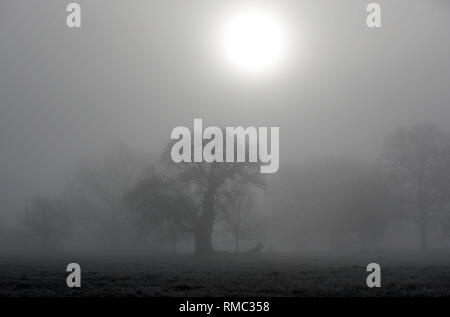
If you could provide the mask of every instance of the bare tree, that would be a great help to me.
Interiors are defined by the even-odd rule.
[[[217,195],[224,184],[228,181],[237,184],[246,184],[258,186],[263,186],[265,185],[259,172],[259,165],[252,163],[219,163],[215,162],[211,163],[200,162],[186,163],[174,163],[170,157],[170,143],[162,157],[162,161],[165,166],[165,172],[172,182],[182,184],[187,187],[192,188],[199,202],[199,208],[194,230],[195,246],[195,253],[198,255],[208,255],[214,253],[214,249],[212,243],[212,236],[216,215],[216,201]]]
[[[255,195],[247,185],[236,185],[221,192],[221,194],[218,199],[218,205],[220,213],[220,219],[224,226],[225,232],[229,233],[234,237],[235,243],[235,252],[240,252],[240,241],[243,239],[252,239],[259,229],[260,220],[255,211],[255,205],[256,199]]]
[[[401,216],[406,217],[418,223],[419,227],[421,249],[428,249],[428,225],[430,217],[437,216],[444,210],[444,205],[450,201],[450,139],[448,134],[431,125],[419,125],[408,129],[402,129],[387,138],[384,150],[383,166],[389,181],[391,191],[401,203]]]
[[[47,252],[50,246],[55,247],[59,247],[65,239],[69,237],[71,232],[71,223],[68,215],[60,202],[47,198],[39,197],[33,199],[29,207],[25,209],[25,210],[22,220],[23,225],[34,235],[40,240],[43,254]]]
[[[124,227],[124,223],[126,215],[123,199],[125,194],[133,187],[141,174],[144,164],[143,160],[132,149],[122,144],[106,153],[100,159],[89,161],[76,171],[73,180],[66,189],[65,194],[65,198],[71,201],[69,205],[77,207],[76,213],[79,218],[87,220],[86,223],[95,223],[106,236],[109,243],[112,248],[117,247],[120,232]]]
[[[149,168],[145,173],[144,177],[127,193],[125,197],[129,210],[137,215],[137,230],[143,233],[162,231],[164,239],[170,241],[173,247],[173,251],[176,252],[178,242],[182,239],[188,239],[194,231],[195,218],[197,214],[197,205],[194,199],[192,188],[186,187],[181,183],[176,182],[164,175],[159,175],[154,168]]]
[[[388,221],[388,199],[384,183],[377,166],[364,161],[334,157],[308,160],[296,166],[287,166],[279,179],[279,183],[271,185],[270,209],[276,212],[270,220],[277,236],[283,238],[282,243],[287,247],[300,250],[308,247],[314,238],[322,240],[327,237],[330,250],[336,250],[359,246],[363,249],[370,249],[377,244],[387,229]]]

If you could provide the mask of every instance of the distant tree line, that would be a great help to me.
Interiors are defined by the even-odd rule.
[[[450,236],[450,133],[431,125],[419,125],[401,129],[387,137],[382,152],[376,161],[367,163],[345,158],[322,158],[303,162],[290,166],[281,166],[280,173],[271,180],[264,180],[255,165],[244,163],[173,163],[166,147],[159,159],[149,162],[125,146],[121,146],[100,159],[81,166],[57,198],[35,197],[22,214],[22,226],[40,242],[42,250],[58,247],[77,233],[91,231],[102,235],[113,251],[123,241],[127,239],[137,244],[149,237],[176,253],[181,241],[192,243],[196,254],[207,255],[214,253],[213,237],[220,233],[233,237],[234,251],[242,252],[242,240],[266,242],[275,248],[290,245],[306,245],[312,235],[326,237],[330,251],[355,245],[364,250],[376,248],[392,226],[398,221],[409,221],[416,225],[421,250],[429,249],[430,222],[434,221],[439,224],[443,235]],[[272,242],[268,236],[278,236]],[[263,203],[257,208],[260,199]]]

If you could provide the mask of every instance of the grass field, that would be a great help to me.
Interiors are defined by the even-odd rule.
[[[225,255],[201,260],[188,255],[143,258],[133,257],[75,258],[40,261],[19,259],[0,260],[0,296],[181,296],[185,297],[206,296],[404,296],[450,296],[450,257],[417,254],[376,256],[362,255],[335,257],[323,255],[273,255],[263,254],[256,257]],[[366,286],[366,265],[371,262],[378,262],[382,268],[382,288],[370,289]],[[82,270],[82,287],[78,289],[71,289],[66,286],[66,265],[71,262],[80,263]]]

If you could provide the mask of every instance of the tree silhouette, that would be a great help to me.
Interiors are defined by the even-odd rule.
[[[155,168],[149,168],[145,173],[144,177],[124,196],[130,211],[138,215],[137,223],[139,232],[147,233],[159,229],[163,231],[166,238],[171,241],[174,251],[176,251],[178,241],[183,238],[189,238],[194,231],[194,225],[197,212],[197,208],[192,189],[188,188],[164,175],[156,173]]]
[[[127,216],[123,199],[125,194],[133,187],[141,174],[144,166],[143,161],[139,155],[126,145],[121,144],[104,153],[101,157],[94,160],[88,161],[76,170],[69,185],[65,189],[65,199],[72,208],[74,214],[80,219],[88,220],[86,225],[94,225],[99,227],[99,231],[104,234],[111,249],[116,249],[118,244],[121,240],[121,234]]]
[[[248,185],[231,185],[231,187],[226,189],[221,192],[217,201],[220,213],[220,218],[224,226],[225,231],[233,235],[235,242],[235,252],[240,252],[240,241],[243,239],[251,239],[259,229],[259,220],[255,212],[255,194],[250,189]]]
[[[32,200],[30,206],[26,208],[22,219],[22,224],[33,234],[40,240],[43,254],[45,254],[48,250],[49,246],[59,246],[63,240],[69,237],[71,232],[71,222],[61,203],[51,199],[43,197],[39,197]]]
[[[227,181],[236,184],[246,184],[264,187],[265,185],[259,171],[259,165],[255,163],[239,162],[220,162],[214,162],[210,163],[202,162],[187,162],[175,163],[170,156],[171,143],[161,156],[161,161],[164,167],[165,173],[171,183],[181,184],[189,188],[193,188],[193,191],[199,204],[198,216],[196,218],[194,230],[195,252],[198,255],[208,255],[214,253],[214,249],[212,243],[212,236],[216,215],[216,201],[217,195],[222,187]],[[227,153],[223,153],[224,157]],[[236,148],[234,153],[237,153]]]
[[[390,184],[390,189],[401,203],[401,215],[418,223],[420,235],[420,244],[422,249],[428,249],[428,224],[430,217],[439,215],[444,209],[445,205],[450,202],[450,136],[432,125],[418,125],[408,129],[402,129],[387,138],[384,150],[383,161],[383,166]]]

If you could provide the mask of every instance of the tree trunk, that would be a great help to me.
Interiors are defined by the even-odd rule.
[[[199,218],[195,234],[195,251],[196,255],[211,255],[214,251],[212,244],[212,235],[215,215],[214,210],[215,202],[216,188],[210,186],[205,193],[203,199],[202,212]]]
[[[237,233],[235,237],[235,251],[237,254],[240,250],[240,240],[239,233]]]

